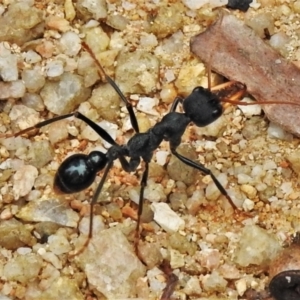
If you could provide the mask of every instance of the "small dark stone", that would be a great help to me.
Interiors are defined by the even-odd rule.
[[[229,0],[227,5],[225,6],[232,9],[237,9],[243,11],[247,11],[249,7],[249,4],[253,1],[251,0]]]

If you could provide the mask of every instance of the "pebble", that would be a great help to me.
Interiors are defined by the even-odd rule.
[[[251,200],[246,198],[244,201],[242,206],[245,211],[250,211],[254,209],[255,203]]]
[[[17,217],[26,222],[53,222],[59,224],[63,226],[73,227],[77,227],[78,222],[79,218],[78,214],[72,210],[69,206],[63,203],[58,199],[48,199],[44,200],[40,199],[29,202],[29,203],[21,208],[17,214]]]
[[[207,248],[209,249],[204,249],[200,251],[197,255],[197,260],[199,260],[200,264],[208,270],[211,271],[218,268],[221,258],[219,251],[220,250],[215,249],[211,249]]]
[[[42,141],[36,141],[31,144],[29,149],[27,149],[26,158],[29,164],[37,168],[40,168],[44,166],[48,163],[53,160],[54,155],[54,151],[49,141],[45,140],[40,140]]]
[[[53,278],[49,283],[44,289],[40,289],[35,285],[33,283],[31,287],[30,284],[26,292],[26,299],[35,300],[47,299],[48,300],[58,300],[56,299],[65,300],[82,300],[86,299],[82,294],[76,281],[65,276],[62,276],[58,278]]]
[[[170,232],[176,232],[180,230],[183,230],[185,226],[185,221],[181,218],[172,210],[171,209],[168,204],[164,203],[155,203],[155,202],[151,204],[151,209],[153,210],[154,214],[154,219],[165,231]]]
[[[22,71],[21,76],[27,90],[27,92],[32,93],[38,92],[44,85],[45,83],[45,78],[41,72],[38,68],[33,68],[35,69],[26,69]],[[35,107],[31,107],[34,108],[35,110]]]
[[[156,98],[145,97],[141,97],[139,100],[137,105],[137,109],[147,114],[154,115],[159,115],[157,111],[156,111],[154,107],[156,107],[158,103],[158,99]]]
[[[50,252],[42,251],[38,251],[38,254],[46,261],[50,263],[57,269],[61,269],[62,267],[62,262],[54,253]],[[42,248],[38,249],[41,250],[45,250]]]
[[[14,197],[17,201],[20,197],[26,196],[31,190],[34,185],[35,179],[37,178],[38,174],[38,169],[33,166],[29,165],[25,165],[18,170],[17,170],[13,177],[13,183],[14,183],[13,187],[13,191]]]
[[[134,52],[122,52],[118,55],[117,62],[117,66],[115,70],[115,78],[118,85],[124,94],[130,93],[131,94],[148,94],[156,90],[157,85],[159,81],[159,61],[157,57],[150,53],[145,51],[136,51]]]
[[[175,269],[183,267],[185,264],[185,255],[180,253],[180,252],[174,249],[171,249],[170,252],[170,264],[172,269]]]
[[[145,267],[138,259],[135,254],[132,247],[129,243],[126,238],[120,230],[116,228],[112,228],[104,230],[93,236],[87,248],[82,254],[75,258],[82,269],[85,271],[90,288],[110,299],[130,298],[135,296],[136,283],[137,279],[145,275]]]
[[[158,202],[162,201],[165,202],[167,198],[166,194],[162,185],[150,181],[150,182],[148,181],[146,188],[145,186],[144,194],[144,198],[149,200],[151,202]]]
[[[48,239],[49,250],[56,255],[59,255],[70,252],[71,251],[71,247],[66,237],[63,236],[58,234],[56,234],[49,236]]]
[[[80,12],[85,19],[96,19],[94,20],[105,19],[107,16],[107,5],[105,0],[80,0],[78,1],[77,2],[76,9]]]
[[[40,93],[46,107],[50,111],[55,114],[60,115],[72,112],[80,103],[84,101],[89,97],[91,92],[90,88],[85,88],[83,84],[83,77],[78,75],[65,72],[61,76],[59,81],[47,81]]]
[[[300,174],[300,150],[296,150],[287,155],[286,158],[289,162],[291,166],[291,167],[295,173],[299,176]]]
[[[16,2],[12,1],[8,6],[6,12],[0,16],[0,41],[5,41],[19,45],[24,45],[24,43],[31,40],[36,39],[42,34],[44,30],[43,21],[43,11],[33,6],[33,2],[26,3],[25,1],[20,2]]]
[[[35,280],[38,276],[43,264],[43,262],[39,255],[32,253],[27,254],[18,256],[9,260],[4,266],[2,275],[8,280],[13,281],[17,281],[23,284],[26,284],[33,280]]]
[[[2,80],[6,82],[16,81],[18,78],[18,74],[17,59],[16,55],[11,53],[11,51],[5,48],[4,43],[0,43],[0,75]],[[1,97],[2,99],[2,94]]]
[[[165,5],[167,6],[162,5],[157,8],[155,17],[150,23],[150,32],[154,34],[158,38],[165,38],[179,31],[182,23],[183,17],[184,6],[181,2],[176,2],[171,5]]]
[[[195,277],[197,276],[193,276],[189,278],[189,279],[186,283],[184,287],[184,290],[187,295],[194,296],[200,296],[202,294],[202,290],[200,285],[199,278]]]
[[[239,295],[239,296],[243,296],[243,295],[247,289],[247,281],[243,278],[240,279],[236,281],[235,282],[235,286]]]
[[[244,227],[241,233],[239,242],[235,251],[234,256],[234,261],[241,266],[246,267],[252,264],[255,265],[264,265],[268,263],[278,252],[281,248],[279,243],[275,236],[269,233],[265,230],[255,225],[249,225]]]
[[[204,72],[205,74],[205,69],[204,64],[200,63],[194,66],[185,66],[181,67],[180,71],[177,78],[175,82],[175,85],[178,90],[178,93],[184,95],[185,97],[189,95],[194,88],[196,86],[197,86],[201,85],[199,81],[199,78],[203,78]]]
[[[168,155],[170,154],[169,151],[166,151],[160,150],[155,153],[156,159],[157,164],[163,166],[164,166],[167,160]]]
[[[245,193],[248,198],[253,199],[255,198],[257,194],[257,190],[251,185],[247,184],[242,184],[240,187],[241,191]]]
[[[239,108],[243,113],[245,117],[249,118],[255,115],[261,115],[262,110],[260,105],[256,104],[258,105],[238,105]],[[251,100],[252,99],[246,97],[240,102],[251,103],[255,103],[255,101]]]
[[[203,289],[208,292],[222,292],[225,290],[228,283],[219,273],[218,271],[214,270],[213,270],[211,274],[208,274],[203,277],[202,282]]]
[[[293,135],[290,133],[286,131],[279,125],[272,122],[270,122],[267,131],[268,135],[270,138],[282,140],[290,141],[293,139]]]
[[[63,49],[62,48],[63,53],[69,56],[76,56],[79,52],[81,48],[81,41],[77,33],[70,31],[66,31],[68,32],[63,33],[59,41]]]
[[[151,269],[157,265],[159,265],[162,263],[163,259],[163,257],[160,251],[160,245],[159,247],[158,243],[145,243],[139,242],[138,249],[139,256],[149,269]]]
[[[96,108],[99,114],[104,120],[112,122],[116,122],[118,117],[119,117],[120,97],[119,96],[111,86],[110,84],[101,84],[101,85],[93,89],[92,94],[89,100],[88,100],[92,105],[92,106]]]
[[[1,98],[0,100],[10,98],[20,98],[24,96],[26,91],[26,89],[23,81],[21,80],[14,80],[16,81],[4,82],[0,82],[0,90]]]
[[[11,219],[9,220],[2,220],[0,226],[0,233],[1,237],[0,244],[3,248],[11,250],[15,250],[21,247],[26,246],[33,246],[36,242],[35,238],[32,236],[31,232],[32,228],[30,227],[25,226],[20,222],[15,219]]]
[[[53,60],[49,62],[48,62],[45,67],[45,71],[46,75],[50,78],[55,78],[63,74],[64,70],[63,62],[60,60]]]
[[[164,278],[164,274],[161,270],[156,267],[153,268],[147,271],[147,277],[149,281],[150,290],[156,293],[160,293],[166,286],[166,284]]]

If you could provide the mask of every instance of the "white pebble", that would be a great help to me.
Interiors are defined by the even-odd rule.
[[[23,255],[25,255],[32,252],[32,249],[28,247],[21,247],[16,250],[18,254]],[[0,299],[1,300],[1,297]]]
[[[280,188],[284,194],[288,194],[287,195],[292,193],[294,191],[292,187],[292,183],[290,182],[285,182],[281,184]]]
[[[33,64],[41,61],[42,60],[41,56],[34,51],[32,50],[30,50],[28,51],[24,53],[23,52],[23,56],[25,60],[25,62],[26,62],[30,64]]]
[[[242,206],[245,211],[249,211],[253,210],[254,206],[254,202],[251,200],[247,198],[246,198]]]
[[[272,160],[266,160],[263,165],[263,168],[265,171],[270,170],[276,169],[277,167],[276,163]]]
[[[38,170],[34,166],[28,165],[26,165],[17,170],[13,177],[14,184],[13,189],[13,193],[16,200],[28,194],[31,190],[38,175]]]
[[[167,201],[166,200],[166,195],[162,186],[162,185],[157,183],[151,182],[148,181],[147,185],[144,192],[144,197],[150,201],[151,202]]]
[[[137,105],[137,109],[147,114],[156,115],[158,115],[158,113],[153,107],[157,105],[158,104],[158,100],[155,98],[145,97],[141,97]]]
[[[65,32],[62,36],[60,40],[60,44],[62,45],[64,53],[68,55],[69,56],[76,56],[79,52],[81,48],[81,41],[79,37],[75,32],[69,31],[70,32]]]
[[[247,288],[247,283],[245,279],[246,278],[242,278],[238,280],[235,283],[236,288],[239,295],[239,296],[243,296],[243,295],[245,292]]]
[[[38,251],[38,254],[46,261],[50,263],[57,269],[61,269],[62,267],[62,263],[59,259],[54,253],[50,252],[42,251]]]
[[[258,105],[238,105],[239,109],[242,111],[245,116],[249,118],[250,117],[254,115],[260,115],[262,110],[260,105],[256,104]],[[249,98],[245,97],[241,102],[250,103],[255,103],[255,101],[254,101]]]
[[[161,166],[165,165],[167,158],[169,154],[169,152],[168,151],[164,151],[160,150],[161,151],[157,151],[156,154],[156,160],[157,164],[161,165]]]
[[[46,68],[46,75],[51,78],[60,76],[61,75],[62,75],[64,71],[63,62],[59,60],[54,60],[56,61],[51,61],[47,63]]]
[[[272,122],[271,121],[267,130],[268,136],[271,138],[283,140],[287,140],[288,141],[293,139],[293,138],[292,134],[289,133],[284,130],[283,128],[276,124]]]
[[[154,213],[154,219],[165,231],[170,232],[176,232],[179,230],[183,230],[185,226],[185,224],[184,220],[177,215],[166,203],[153,203],[152,202],[151,207]]]
[[[0,76],[3,81],[14,81],[18,79],[17,56],[13,54],[4,46],[4,43],[0,43]]]
[[[252,181],[250,180],[252,179],[249,175],[245,174],[239,174],[237,175],[238,183],[241,184],[246,184]]]
[[[164,74],[167,81],[169,83],[175,80],[176,78],[174,73],[173,70],[169,69],[167,70],[166,70],[165,74]]]
[[[183,3],[190,9],[195,10],[199,9],[206,4],[213,8],[215,7],[224,6],[228,4],[228,0],[197,0],[199,1],[191,0],[184,0]]]

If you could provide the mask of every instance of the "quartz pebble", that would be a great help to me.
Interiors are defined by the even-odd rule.
[[[83,78],[78,75],[65,72],[61,76],[59,81],[49,81],[45,84],[40,93],[41,96],[47,109],[53,113],[59,115],[69,113],[74,111],[75,107],[88,98],[90,94],[90,89],[83,86]]]
[[[154,219],[165,231],[170,232],[178,232],[176,231],[181,230],[184,228],[185,224],[184,220],[179,217],[174,211],[172,211],[168,204],[164,203],[153,203],[152,202],[151,207],[154,213]]]
[[[21,208],[17,214],[17,217],[27,222],[53,222],[59,224],[63,226],[76,227],[79,219],[79,216],[70,208],[65,204],[54,198],[55,199],[49,199],[45,200],[37,199],[39,200],[29,202],[29,203]]]
[[[23,97],[26,91],[25,86],[23,81],[19,80],[14,80],[16,81],[4,82],[0,82],[0,89],[1,99],[14,98],[19,98]]]
[[[144,276],[145,272],[145,267],[134,254],[133,249],[121,231],[116,228],[111,228],[94,235],[89,243],[86,250],[80,256],[76,258],[82,269],[85,270],[90,287],[110,299],[129,298],[135,296],[135,286],[137,278]]]
[[[107,5],[105,0],[79,0],[76,7],[77,9],[85,19],[90,19],[92,18],[96,20],[103,19],[107,18]]]
[[[132,93],[146,94],[155,91],[157,86],[158,81],[159,69],[159,60],[153,55],[145,51],[138,51],[130,53],[121,52],[117,60],[117,66],[115,72],[115,78],[118,85],[121,90],[125,93]]]
[[[25,284],[37,278],[42,267],[43,262],[39,255],[32,253],[27,254],[23,255],[13,258],[4,265],[3,270],[3,276],[5,276],[7,280],[17,281]]]
[[[6,49],[3,43],[0,43],[0,75],[3,81],[15,81],[19,78],[18,77],[17,58],[16,55],[12,54],[10,50]],[[2,99],[2,94],[1,97]]]
[[[31,190],[34,185],[35,179],[37,178],[38,174],[38,169],[33,166],[29,165],[25,165],[22,167],[14,174],[13,179],[14,183],[13,190],[14,196],[16,200],[28,194]]]
[[[202,280],[202,285],[204,290],[208,292],[216,292],[216,291],[220,292],[224,291],[228,283],[227,282],[222,276],[220,276],[219,272],[215,270],[213,270],[211,274],[205,275]]]
[[[36,242],[35,238],[32,236],[31,232],[32,228],[25,226],[20,222],[15,219],[11,219],[9,220],[1,221],[0,228],[0,233],[2,237],[0,241],[0,245],[5,248],[11,250],[15,250],[19,248],[27,245],[29,246],[33,246]]]
[[[6,41],[11,43],[15,43],[21,45],[28,41],[35,39],[40,36],[44,29],[43,15],[43,11],[33,6],[33,2],[28,2],[24,1],[20,2],[14,2],[14,1],[9,4],[7,9],[4,14],[0,16],[0,41]]]
[[[241,233],[240,239],[237,247],[234,254],[234,258],[235,262],[241,266],[249,266],[250,264],[257,265],[266,265],[277,254],[281,247],[274,235],[269,233],[265,230],[255,225],[249,225],[244,227]]]

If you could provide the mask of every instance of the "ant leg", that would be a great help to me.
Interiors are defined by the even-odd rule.
[[[147,184],[147,182],[149,171],[149,163],[151,159],[147,160],[144,157],[144,160],[145,168],[142,176],[141,183],[140,182],[141,187],[139,195],[139,200],[138,211],[136,228],[135,241],[135,248],[137,254],[137,249],[139,238],[139,230],[141,218],[141,215],[143,211],[144,195],[144,191]],[[140,158],[131,159],[133,158],[131,158],[129,162],[123,157],[121,156],[119,159],[124,170],[128,172],[131,172],[135,170],[138,166],[140,162]]]
[[[174,112],[176,109],[179,103],[180,103],[182,104],[184,99],[178,96],[174,99],[174,100],[171,107],[169,112]]]
[[[76,251],[74,250],[75,252],[70,254],[70,257],[74,257],[83,252],[88,245],[92,237],[93,231],[93,215],[94,217],[93,211],[94,205],[95,205],[102,190],[103,186],[105,182],[110,169],[113,165],[113,161],[109,161],[107,166],[104,172],[100,182],[93,196],[92,200],[90,204],[90,214],[89,231],[88,236],[85,242],[80,249]]]
[[[145,161],[145,169],[142,176],[141,183],[141,187],[139,197],[138,215],[136,227],[135,245],[136,253],[137,251],[138,244],[139,238],[139,230],[142,212],[143,212],[144,194],[144,190],[147,184],[147,182],[149,171],[149,162]]]
[[[106,81],[112,86],[119,96],[126,106],[128,112],[130,117],[131,124],[136,133],[139,133],[139,128],[136,116],[133,110],[132,104],[129,102],[123,93],[112,78],[108,75],[107,74],[99,61],[94,54],[91,49],[87,44],[83,42],[82,45],[84,49],[88,52],[95,62],[97,66],[101,71],[104,76]],[[99,74],[100,76],[101,78],[101,74]]]
[[[188,165],[200,171],[206,175],[210,175],[215,184],[219,190],[226,198],[234,209],[234,210],[238,210],[237,206],[235,205],[225,189],[224,188],[211,171],[199,163],[197,163],[179,154],[174,147],[172,148],[171,146],[171,151],[173,155],[174,155],[181,161],[187,165]]]
[[[20,131],[14,134],[4,134],[3,137],[16,137],[22,135],[35,129],[39,129],[45,126],[58,121],[61,120],[74,116],[76,118],[81,120],[91,127],[91,128],[95,130],[95,132],[99,134],[99,136],[112,145],[117,145],[117,144],[113,139],[104,129],[88,118],[79,112],[75,112],[67,114],[60,116],[54,117],[54,118],[43,121],[35,125]],[[0,135],[1,138],[3,136],[1,135]]]

